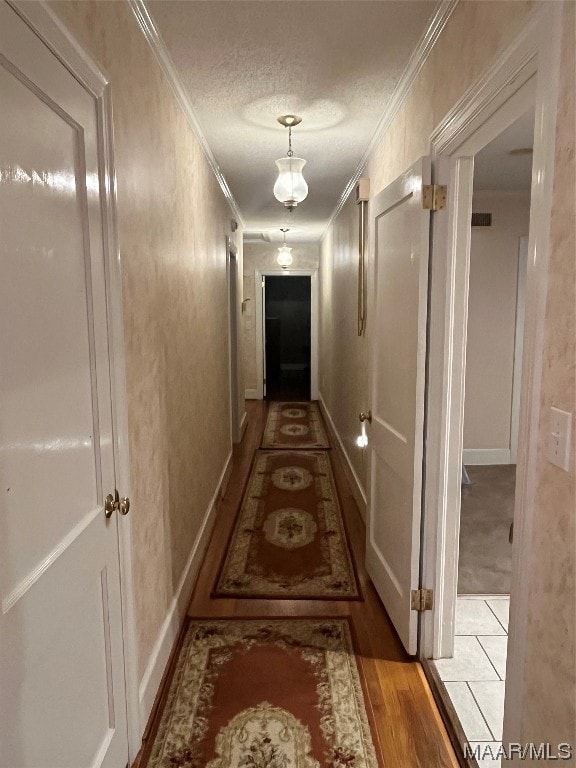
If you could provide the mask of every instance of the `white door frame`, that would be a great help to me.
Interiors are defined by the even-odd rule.
[[[240,310],[238,278],[238,248],[231,238],[226,236],[226,261],[227,265],[229,336],[228,340],[229,358],[230,421],[232,443],[239,443],[242,437],[241,420],[239,409],[238,362],[238,342],[240,322]]]
[[[257,399],[263,399],[264,356],[263,341],[263,333],[264,311],[261,286],[263,276],[277,276],[284,275],[288,277],[297,276],[311,276],[311,386],[310,384],[311,400],[318,400],[318,308],[319,304],[318,287],[318,269],[293,269],[285,270],[279,267],[278,269],[255,269],[256,327],[256,345]]]
[[[112,105],[109,78],[78,43],[47,4],[41,1],[7,0],[14,9],[94,98],[97,106],[97,120],[103,225],[103,233],[109,338],[115,473],[117,487],[121,496],[131,496],[123,314],[122,303],[122,270],[117,228]],[[140,721],[140,708],[138,690],[138,650],[136,628],[134,587],[132,573],[132,514],[118,516],[122,619],[127,711],[129,759],[133,762],[142,744],[143,727]]]
[[[510,433],[510,463],[517,464],[519,430],[521,389],[523,349],[525,314],[525,299],[528,256],[528,235],[520,237],[518,247],[517,292],[514,351],[512,398]]]
[[[469,90],[435,130],[431,138],[432,154],[439,156],[435,164],[435,182],[449,184],[447,215],[437,220],[433,235],[432,280],[430,327],[428,411],[425,506],[423,541],[423,586],[434,588],[435,610],[422,616],[421,655],[429,659],[452,656],[457,585],[457,556],[459,523],[468,281],[473,170],[473,156],[524,112],[535,106],[535,126],[527,283],[519,449],[516,494],[509,648],[506,689],[505,742],[520,741],[530,576],[531,568],[529,557],[534,507],[547,280],[561,33],[562,3],[544,3],[533,12],[523,30],[480,81]]]

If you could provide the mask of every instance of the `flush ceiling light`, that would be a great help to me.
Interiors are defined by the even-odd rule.
[[[292,127],[301,123],[302,119],[294,115],[286,115],[278,118],[278,122],[288,129],[289,142],[287,156],[276,161],[279,174],[274,187],[274,194],[277,200],[283,203],[290,212],[308,196],[308,186],[302,174],[302,169],[306,163],[304,159],[293,156],[291,137]]]
[[[292,248],[286,245],[286,234],[289,230],[284,228],[280,230],[283,232],[283,244],[278,250],[277,263],[284,269],[286,269],[292,264],[293,260],[291,253]]]

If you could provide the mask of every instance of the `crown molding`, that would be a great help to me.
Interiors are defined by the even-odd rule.
[[[342,194],[329,220],[321,239],[323,239],[333,222],[341,211],[348,198],[355,188],[364,171],[371,154],[382,139],[392,123],[429,56],[434,46],[457,5],[460,0],[440,0],[424,34],[415,48],[378,124],[370,142]]]
[[[236,201],[201,128],[181,77],[164,41],[145,4],[144,0],[127,0],[140,28],[149,44],[175,95],[194,134],[199,142],[204,154],[215,177],[236,218],[244,229],[245,224]]]

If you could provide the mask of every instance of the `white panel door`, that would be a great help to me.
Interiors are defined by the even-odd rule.
[[[0,406],[0,712],[0,765],[4,768],[123,768],[128,760],[121,616],[117,513],[106,519],[103,498],[115,488],[104,258],[99,179],[96,102],[9,6],[0,2]]]
[[[369,448],[369,489],[367,531],[367,570],[408,653],[415,654],[417,650],[417,613],[411,610],[411,590],[418,588],[419,571],[425,380],[430,211],[422,209],[422,185],[430,183],[430,158],[423,158],[374,198],[372,206],[375,228],[375,304],[372,316],[373,350],[371,380],[372,421]]]

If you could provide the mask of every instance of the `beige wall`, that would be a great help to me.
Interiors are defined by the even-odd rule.
[[[246,301],[242,321],[242,328],[243,370],[246,390],[254,392],[257,387],[256,333],[256,295],[255,274],[256,270],[279,270],[276,259],[278,252],[279,243],[254,242],[247,241],[244,245],[243,290],[243,297]],[[319,246],[315,243],[301,243],[291,245],[292,249],[293,263],[290,269],[302,269],[311,270],[318,269],[319,263]]]
[[[351,196],[322,243],[320,275],[320,365],[319,380],[320,395],[337,428],[341,440],[364,490],[366,483],[366,450],[356,446],[356,439],[360,433],[359,412],[369,408],[367,368],[368,362],[368,342],[366,337],[358,337],[357,331],[358,315],[358,271],[359,209]],[[371,319],[368,313],[367,321],[369,325]]]
[[[113,99],[118,201],[119,242],[122,256],[132,493],[133,556],[140,677],[144,673],[206,511],[230,450],[228,349],[222,342],[227,336],[226,238],[232,215],[195,138],[127,3],[92,1],[51,3],[66,26],[111,78]]]
[[[530,193],[477,191],[473,198],[473,211],[492,213],[492,227],[472,227],[470,266],[464,431],[464,449],[510,449],[518,274],[519,239],[529,231]]]
[[[541,425],[542,449],[539,465],[537,510],[532,551],[527,553],[534,565],[529,620],[528,657],[523,738],[528,741],[576,741],[574,699],[574,616],[575,506],[574,467],[569,474],[551,466],[544,457],[544,441],[549,425],[548,406],[552,403],[573,412],[575,408],[574,291],[574,3],[565,4],[563,77],[564,87],[558,113],[557,173],[555,178],[551,273],[549,286]],[[534,3],[518,2],[460,2],[389,130],[369,159],[365,175],[370,178],[372,198],[422,155],[428,154],[431,131],[472,83],[482,75],[500,50],[517,35]],[[344,440],[351,434],[355,415],[369,403],[367,371],[360,364],[364,340],[353,340],[348,328],[354,314],[351,306],[327,299],[322,303],[320,381],[326,382],[326,403]],[[356,222],[348,203],[324,239],[321,264],[322,294],[342,297],[356,290],[351,281],[357,259]],[[347,391],[345,407],[340,393]],[[368,265],[369,286],[372,264]]]

